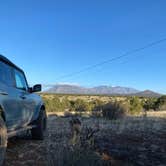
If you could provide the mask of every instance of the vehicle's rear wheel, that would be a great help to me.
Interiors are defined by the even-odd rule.
[[[46,112],[45,110],[41,110],[38,118],[35,124],[36,126],[35,128],[31,129],[32,138],[34,139],[43,140],[46,132],[47,124],[47,119]]]
[[[0,166],[2,166],[4,162],[6,152],[7,144],[7,131],[6,126],[3,119],[2,118],[1,116],[0,119]]]

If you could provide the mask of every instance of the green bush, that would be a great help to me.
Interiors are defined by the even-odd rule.
[[[96,117],[101,117],[102,115],[102,110],[104,103],[104,102],[98,99],[95,100],[91,102],[93,106],[92,111],[92,115]]]
[[[125,103],[115,102],[111,102],[107,104],[102,107],[102,113],[103,117],[110,119],[117,119],[123,117],[128,111],[128,105]]]
[[[76,99],[78,100],[74,101],[72,105],[75,111],[78,112],[84,112],[91,111],[93,106],[92,107],[91,103],[85,101],[80,99]]]
[[[166,110],[166,96],[161,96],[161,97],[157,99],[156,104],[156,110]]]
[[[158,99],[154,98],[147,98],[146,100],[145,98],[142,102],[143,107],[145,111],[154,110],[156,109],[156,100]]]
[[[131,97],[129,100],[130,107],[129,112],[131,114],[138,114],[142,112],[143,110],[142,104],[139,98],[140,97]]]
[[[71,104],[67,97],[64,97],[63,99],[62,97],[61,104],[62,109],[66,111],[67,109],[67,111],[71,111]]]
[[[67,109],[70,109],[71,107],[70,103],[67,98],[62,99],[61,101],[60,98],[56,96],[52,97],[54,98],[49,98],[43,97],[44,103],[45,101],[46,109],[48,112],[63,112]]]

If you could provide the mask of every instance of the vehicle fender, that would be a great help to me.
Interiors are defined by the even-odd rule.
[[[45,106],[44,102],[41,102],[37,105],[32,118],[32,122],[38,119],[39,116],[41,111],[44,110],[45,110]]]

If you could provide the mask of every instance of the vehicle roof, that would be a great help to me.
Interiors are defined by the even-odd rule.
[[[9,59],[2,55],[0,55],[0,61],[2,61],[7,64],[11,66],[24,73],[22,69],[21,69],[9,60]]]

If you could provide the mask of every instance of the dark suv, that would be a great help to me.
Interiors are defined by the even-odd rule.
[[[44,134],[46,130],[46,124],[47,118],[44,104],[40,96],[34,93],[41,91],[41,85],[39,84],[34,86],[30,88],[27,83],[27,81],[24,72],[18,67],[6,58],[0,54],[0,165],[2,165],[5,155],[7,144],[7,139],[18,134],[19,133],[26,130],[31,130],[32,138],[41,140],[44,138]]]

